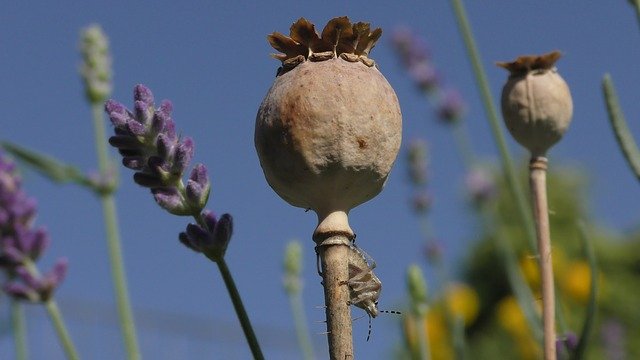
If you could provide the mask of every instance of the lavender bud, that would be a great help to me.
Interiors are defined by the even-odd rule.
[[[429,192],[425,191],[420,191],[414,195],[412,199],[412,206],[414,211],[419,214],[427,212],[431,207],[433,202],[433,198]]]
[[[197,164],[191,172],[186,188],[186,197],[192,207],[202,210],[207,202],[210,190],[210,185],[206,167],[202,164]]]
[[[427,143],[422,139],[415,139],[410,142],[408,150],[409,177],[413,185],[424,185],[427,181],[428,176],[426,171],[428,163],[427,151]]]
[[[157,204],[161,207],[166,210],[170,213],[176,215],[191,215],[190,209],[185,205],[181,196],[176,187],[170,187],[168,188],[152,188],[152,193]]]
[[[192,139],[186,136],[176,149],[173,167],[173,173],[178,174],[182,174],[188,166],[193,156],[194,152],[194,144]]]
[[[23,266],[20,266],[15,269],[15,271],[19,279],[30,288],[35,289],[40,285],[40,281],[33,275]]]
[[[165,119],[165,125],[163,130],[162,132],[167,138],[168,139],[172,141],[177,141],[178,138],[176,133],[174,121],[170,118]]]
[[[159,175],[150,174],[142,172],[136,172],[133,177],[135,183],[141,186],[153,189],[161,187],[165,185],[163,179],[158,176]]]
[[[3,289],[8,295],[17,300],[24,300],[33,302],[37,302],[39,299],[37,292],[23,284],[14,281],[7,283],[3,286]]]
[[[147,165],[152,175],[157,177],[162,180],[163,185],[168,185],[171,181],[171,175],[169,171],[169,163],[161,157],[157,156],[150,156],[147,162]]]
[[[465,180],[467,191],[473,203],[478,206],[483,204],[494,196],[496,192],[495,184],[491,175],[488,170],[482,167],[474,167],[468,174]]]
[[[108,100],[105,104],[105,110],[114,126],[121,129],[126,128],[127,123],[134,120],[132,115],[122,104],[117,102],[113,100]]]
[[[33,261],[37,260],[40,256],[47,248],[50,242],[49,234],[43,229],[37,229],[34,235],[33,241],[28,251],[28,255]]]
[[[448,123],[452,123],[460,119],[463,115],[465,110],[465,106],[461,96],[457,91],[453,90],[447,90],[444,95],[440,101],[438,112],[438,116],[443,122]]]
[[[120,150],[136,150],[140,149],[142,145],[138,139],[134,137],[123,135],[116,135],[111,137],[107,140],[111,146],[115,147]]]
[[[213,232],[213,241],[219,246],[226,248],[231,238],[233,231],[233,220],[230,214],[226,213],[221,216],[217,223]]]
[[[427,286],[422,271],[418,265],[414,264],[407,269],[406,281],[411,300],[413,312],[420,317],[425,315],[427,310]]]
[[[160,133],[157,138],[156,144],[158,156],[164,159],[169,159],[173,158],[175,152],[176,146],[176,142],[174,139],[170,139],[167,135]]]
[[[144,124],[141,123],[137,121],[129,121],[126,125],[127,130],[129,130],[131,134],[135,135],[136,136],[144,136],[146,131]]]
[[[422,62],[412,65],[408,70],[410,75],[413,79],[419,88],[424,91],[429,92],[433,91],[439,87],[441,82],[440,77],[438,73],[435,68],[426,62]]]
[[[144,103],[149,107],[153,107],[154,105],[154,98],[153,94],[150,89],[145,86],[146,85],[139,84],[134,87],[134,100],[136,101],[140,101]]]
[[[188,248],[196,252],[200,253],[201,249],[191,240],[193,239],[189,237],[186,232],[181,232],[179,235],[179,241]]]
[[[142,101],[134,101],[134,112],[136,120],[141,124],[146,125],[150,124],[154,114],[153,104],[150,105]]]
[[[203,220],[206,225],[209,232],[212,232],[215,227],[217,223],[217,218],[213,212],[209,210],[204,210],[202,214]]]
[[[135,170],[141,170],[144,168],[145,162],[145,158],[140,156],[128,156],[123,158],[122,162],[124,166],[130,169]]]
[[[80,67],[80,73],[85,85],[85,93],[90,103],[96,104],[102,102],[111,94],[112,88],[111,77],[112,79],[111,59],[108,40],[106,36],[99,25],[91,25],[83,30],[81,34],[81,44],[80,48],[83,61]]]

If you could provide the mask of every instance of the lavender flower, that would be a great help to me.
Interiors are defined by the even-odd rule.
[[[428,159],[427,152],[428,154],[428,147],[426,141],[422,139],[414,139],[409,144],[407,155],[409,179],[414,186],[422,186],[426,184],[428,179],[427,173]]]
[[[491,173],[485,167],[474,167],[467,175],[465,182],[466,184],[467,192],[473,204],[477,206],[480,206],[487,202],[489,199],[493,198],[496,193],[496,187]]]
[[[445,123],[454,123],[462,117],[465,107],[463,100],[457,91],[451,89],[445,90],[443,79],[432,62],[430,53],[424,40],[416,35],[410,30],[406,28],[401,28],[396,31],[392,38],[393,45],[403,65],[412,79],[419,89],[427,95],[436,104],[436,112],[439,119]]]
[[[50,241],[48,234],[45,229],[33,227],[36,211],[35,201],[27,196],[21,189],[21,180],[16,172],[15,165],[0,152],[0,267],[7,275],[7,283],[3,284],[3,288],[7,294],[17,299],[24,299],[36,302],[43,302],[49,300],[54,291],[64,278],[67,267],[67,259],[60,259],[51,272],[43,276],[39,275],[35,269],[34,263],[42,254],[47,247]]]
[[[568,356],[574,352],[578,345],[578,338],[576,334],[570,331],[563,334],[565,335],[559,336],[556,340],[556,355],[557,359],[566,359],[571,356]]]
[[[180,242],[194,251],[202,253],[213,261],[218,261],[223,257],[232,233],[233,226],[231,214],[224,214],[218,219],[210,210],[204,210],[210,193],[210,184],[206,167],[202,164],[196,164],[191,171],[186,186],[182,179],[194,154],[194,142],[190,137],[181,138],[177,135],[174,122],[171,116],[173,108],[171,103],[165,99],[156,109],[152,91],[143,85],[136,85],[134,89],[134,110],[130,111],[123,105],[113,100],[108,100],[105,104],[105,109],[114,127],[115,135],[109,138],[109,143],[116,148],[123,157],[122,163],[125,167],[135,170],[134,181],[141,186],[149,188],[159,206],[174,215],[193,216],[197,223],[188,225],[185,231],[179,234]]]
[[[158,204],[172,214],[198,216],[206,204],[210,189],[206,166],[198,163],[192,170],[185,188],[182,177],[194,154],[194,144],[191,138],[180,138],[176,133],[174,121],[171,117],[172,104],[165,99],[158,108],[154,109],[154,98],[152,92],[143,85],[137,85],[134,90],[134,111],[127,110],[122,104],[109,99],[104,106],[115,128],[115,135],[109,138],[109,143],[118,149],[123,158],[122,162],[125,167],[135,170],[134,181],[141,186],[149,188]]]
[[[106,36],[99,25],[94,24],[84,29],[81,34],[81,45],[80,45],[83,61],[79,70],[85,86],[85,92],[89,101],[94,104],[103,102],[111,93],[112,89],[112,73],[111,66],[112,62],[110,54],[108,40]]]

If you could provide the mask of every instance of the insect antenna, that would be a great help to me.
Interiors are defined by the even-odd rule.
[[[399,311],[391,310],[378,310],[379,313],[395,314],[399,315],[403,314]],[[371,316],[369,314],[368,333],[366,341],[368,342],[369,341],[372,330],[371,320]]]

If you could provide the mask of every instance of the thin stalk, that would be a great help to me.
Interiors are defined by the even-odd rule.
[[[255,360],[265,360],[258,342],[243,304],[241,298],[229,269],[224,258],[222,258],[216,262],[234,307],[250,349]]]
[[[534,298],[532,292],[526,284],[517,263],[517,258],[512,245],[500,231],[496,235],[496,244],[499,250],[499,254],[505,268],[507,279],[515,297],[519,304],[522,310],[535,338],[542,341],[542,332],[540,320],[534,308]],[[464,122],[460,121],[455,123],[452,130],[455,144],[467,171],[471,171],[476,164],[477,160],[472,148],[468,130]],[[491,230],[488,225],[490,223],[491,215],[487,206],[481,206],[479,213],[487,232]]]
[[[50,299],[44,303],[45,307],[54,326],[56,332],[65,352],[67,359],[72,360],[78,360],[79,356],[71,339],[65,325],[60,311],[54,299]]]
[[[639,24],[640,26],[640,0],[632,0],[630,1],[634,7]]]
[[[430,360],[430,349],[428,335],[425,324],[425,315],[420,315],[414,314],[414,320],[417,327],[418,338],[419,356],[419,360]]]
[[[132,313],[125,273],[125,269],[120,240],[115,201],[112,193],[100,193],[99,196],[102,204],[105,227],[113,281],[119,319],[128,360],[137,360],[141,359],[136,333],[134,322],[134,318]],[[93,117],[95,141],[99,167],[101,175],[107,177],[110,170],[109,158],[105,138],[106,136],[104,126],[102,104],[92,104],[91,108]]]
[[[66,355],[67,359],[72,360],[78,360],[79,356],[63,320],[61,313],[54,299],[50,298],[43,303],[53,324],[55,331]],[[40,274],[34,263],[30,260],[26,259],[22,262],[24,267],[34,278],[40,278]]]
[[[640,151],[627,125],[624,114],[621,109],[615,89],[610,74],[605,74],[602,83],[602,88],[611,125],[621,150],[627,162],[637,179],[640,180]]]
[[[504,136],[486,75],[480,60],[480,54],[475,42],[462,0],[452,0],[454,10],[459,29],[463,38],[476,80],[496,144],[498,147],[507,184],[516,203],[517,211],[524,227],[531,250],[536,249],[535,244],[535,234],[534,227],[523,190],[520,186]]]
[[[349,305],[349,293],[348,286],[344,286],[344,281],[349,278],[348,264],[349,248],[346,244],[350,242],[347,236],[341,234],[328,237],[336,240],[336,244],[321,245],[317,247],[321,262],[326,311],[327,330],[330,360],[352,360],[354,357],[352,337],[352,323]],[[326,239],[314,239],[319,244]]]
[[[294,320],[297,337],[303,355],[303,359],[308,360],[315,359],[315,356],[309,335],[305,313],[301,294],[299,293],[289,295]]]
[[[578,225],[580,236],[589,264],[591,276],[590,290],[586,313],[578,344],[571,358],[574,360],[579,360],[584,358],[584,354],[589,343],[589,339],[594,328],[597,309],[597,299],[599,291],[598,286],[598,278],[599,274],[595,254],[584,223],[581,220]]]
[[[15,300],[11,300],[11,311],[12,327],[15,350],[17,360],[28,360],[28,352],[26,334],[26,327],[24,311],[22,304]]]
[[[556,360],[555,304],[554,283],[553,274],[551,244],[546,187],[546,179],[547,159],[544,157],[532,157],[529,167],[530,169],[530,184],[532,197],[533,211],[535,220],[539,254],[538,258],[540,266],[542,291],[543,311],[543,326],[544,334],[543,338],[544,348],[544,360]]]

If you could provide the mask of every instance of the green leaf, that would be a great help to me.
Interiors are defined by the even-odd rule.
[[[616,92],[609,74],[605,74],[602,83],[602,88],[611,125],[622,152],[635,175],[640,181],[640,152],[632,135],[627,125],[624,115],[621,110]]]
[[[580,239],[583,244],[584,250],[589,263],[591,276],[590,291],[584,323],[576,350],[573,354],[572,359],[576,360],[583,359],[594,325],[597,307],[598,285],[598,270],[595,256],[592,244],[588,236],[585,224],[581,220],[578,224]]]
[[[72,165],[66,164],[50,156],[39,153],[9,142],[0,142],[1,147],[20,161],[38,172],[45,177],[54,182],[59,183],[75,183],[83,185],[95,190],[96,186],[95,182],[81,172],[82,171]]]

